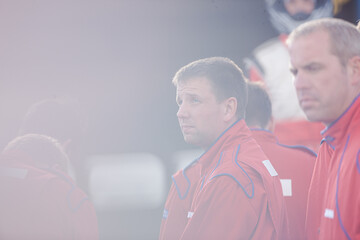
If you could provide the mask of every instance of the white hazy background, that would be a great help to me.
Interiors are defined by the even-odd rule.
[[[86,132],[81,146],[85,161],[81,169],[93,188],[85,189],[97,203],[106,202],[108,207],[97,206],[101,239],[157,239],[164,201],[169,187],[171,174],[188,159],[177,159],[181,156],[194,157],[199,151],[184,143],[176,120],[175,90],[171,83],[171,78],[180,67],[196,59],[214,56],[224,56],[232,59],[241,66],[243,58],[250,54],[251,50],[265,40],[277,34],[268,21],[262,0],[53,0],[0,0],[0,149],[15,136],[28,107],[35,102],[46,98],[68,96],[79,100],[87,120]],[[134,202],[129,198],[135,196],[144,200]],[[103,196],[98,194],[94,189],[101,189]],[[125,203],[133,203],[127,209]],[[152,192],[158,195],[149,198]],[[190,153],[180,151],[190,149]],[[119,198],[119,206],[114,199]],[[123,170],[130,165],[129,171]],[[110,165],[111,171],[105,170]],[[150,200],[151,208],[147,207]]]

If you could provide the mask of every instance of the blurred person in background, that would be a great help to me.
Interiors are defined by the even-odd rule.
[[[93,206],[84,192],[78,188],[66,172],[67,170],[68,158],[58,141],[48,136],[33,134],[28,134],[14,139],[7,145],[1,154],[0,159],[0,190],[1,194],[0,201],[0,239],[16,239],[29,240],[55,239],[98,240],[98,230],[96,214]]]
[[[281,239],[287,232],[286,211],[279,178],[271,163],[251,136],[251,132],[246,125],[244,119],[247,96],[247,85],[241,69],[229,59],[218,57],[197,60],[183,67],[174,75],[173,82],[176,88],[176,101],[179,107],[177,115],[185,142],[204,148],[205,152],[190,164],[172,176],[173,182],[165,206],[160,233],[160,239]]]
[[[316,155],[313,151],[303,146],[298,145],[292,146],[281,144],[273,133],[272,111],[270,98],[263,85],[264,84],[248,82],[248,103],[246,109],[245,121],[252,131],[252,135],[264,152],[269,158],[274,166],[279,175],[282,187],[287,209],[289,224],[289,239],[295,240],[297,239],[301,240],[305,239],[305,221],[308,192],[309,187],[315,161]]]
[[[320,132],[323,127],[322,123],[312,123],[306,120],[305,116],[297,101],[296,94],[292,81],[292,77],[288,69],[290,63],[288,51],[285,42],[289,33],[295,28],[301,24],[310,20],[324,18],[333,16],[333,5],[331,0],[265,0],[266,8],[272,24],[279,34],[279,37],[268,40],[259,46],[253,51],[252,56],[244,60],[246,74],[250,81],[260,81],[264,82],[272,102],[272,110],[274,121],[274,132],[281,142],[285,144],[296,145],[298,144],[307,146],[316,151],[318,150],[320,144],[321,138]]]
[[[54,138],[59,141],[70,159],[69,169],[69,173],[83,190],[87,192],[87,169],[86,169],[84,152],[81,145],[82,144],[86,129],[86,120],[78,100],[68,97],[63,97],[59,98],[54,98],[44,99],[31,105],[28,110],[19,129],[18,136],[31,133],[47,135]]]
[[[305,23],[294,30],[290,35],[288,41],[291,64],[291,71],[294,76],[294,83],[300,105],[310,121],[321,121],[327,126],[322,132],[323,138],[315,165],[312,179],[310,185],[306,221],[306,227],[307,239],[335,240],[348,239],[360,239],[360,123],[360,32],[356,29],[355,25],[343,20],[329,18]]]

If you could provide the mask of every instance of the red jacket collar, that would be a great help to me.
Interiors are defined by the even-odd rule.
[[[239,144],[245,141],[251,137],[251,133],[244,120],[240,119],[233,124],[223,132],[205,152],[198,158],[200,163],[203,167],[207,167],[212,162],[207,160],[207,159],[215,157],[216,155],[222,151],[222,149],[228,149],[228,148]]]
[[[253,138],[257,141],[263,141],[267,142],[278,143],[278,141],[274,134],[270,131],[265,129],[259,128],[250,128],[252,133]]]
[[[321,133],[325,139],[326,140],[332,142],[333,146],[342,141],[343,138],[347,135],[349,131],[355,123],[355,119],[360,119],[360,93],[353,101],[343,114],[337,119],[324,129]]]

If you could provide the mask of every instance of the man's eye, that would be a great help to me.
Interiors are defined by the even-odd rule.
[[[309,72],[315,72],[321,69],[321,67],[317,65],[309,65],[308,67],[307,65],[305,69]]]
[[[193,103],[199,103],[201,101],[197,98],[192,98],[191,101]]]

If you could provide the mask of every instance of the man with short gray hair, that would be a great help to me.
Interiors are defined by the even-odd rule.
[[[360,235],[360,184],[360,87],[360,33],[353,24],[337,19],[323,19],[309,22],[300,26],[292,32],[288,39],[288,43],[291,60],[291,71],[294,76],[294,83],[300,105],[310,121],[318,121],[323,123],[327,126],[322,132],[323,137],[310,186],[307,211],[306,230],[308,239],[321,239],[325,240],[334,239],[359,239]]]

